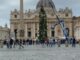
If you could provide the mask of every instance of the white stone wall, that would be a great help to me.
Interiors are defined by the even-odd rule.
[[[36,38],[35,33],[37,33],[38,35],[39,31],[38,33],[39,27],[39,9],[38,9],[31,11],[32,10],[28,10],[26,13],[26,10],[23,14],[24,17],[23,20],[24,23],[23,26],[25,33],[24,39],[27,39],[28,38],[28,34],[27,31],[28,33],[28,28],[31,28],[31,35],[32,33],[31,38]],[[47,15],[46,13],[47,17],[47,23],[48,21],[47,25],[48,23],[47,29],[48,27],[47,33],[48,31],[48,36],[49,38],[52,37],[51,34],[51,25],[55,23],[56,20],[57,22],[56,16],[53,11],[52,8],[48,7],[49,8],[45,7],[44,10],[45,8]],[[20,23],[20,11],[19,11],[15,9],[14,11],[11,11],[11,13],[10,17],[11,15],[10,20],[11,24],[10,22],[11,29],[10,27],[12,33],[13,31],[14,33],[14,29],[17,27],[15,27],[15,23],[18,24],[17,30],[19,30],[21,28]],[[62,9],[58,11],[56,11],[56,13],[59,17],[60,18],[64,18],[64,20],[68,20],[70,23],[67,24],[69,25],[72,23],[70,22],[72,19],[72,10],[68,8],[64,8],[66,9]],[[60,36],[63,36],[63,33],[62,32],[58,33],[57,29],[58,31],[58,27],[56,27],[55,30],[55,37],[59,36],[59,34],[62,34]],[[20,37],[19,36],[19,32],[17,36],[19,39]],[[37,32],[35,29],[37,26]],[[69,16],[66,16],[66,12],[68,15]],[[16,19],[15,16],[15,15],[17,15]],[[71,26],[69,26],[70,28],[71,28]],[[60,26],[59,29],[61,29]],[[36,23],[37,23],[37,24],[36,25]],[[71,32],[70,31],[70,33],[71,33]],[[71,30],[71,29],[70,29],[70,30]]]
[[[9,29],[7,28],[0,28],[0,40],[4,40],[8,38],[9,38]]]

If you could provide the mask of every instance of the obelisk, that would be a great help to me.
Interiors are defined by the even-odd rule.
[[[23,5],[23,0],[20,0],[20,30],[23,29],[24,21],[23,22],[24,18],[24,14],[23,10],[24,12]]]
[[[20,0],[20,20],[23,20],[23,0]]]
[[[23,10],[24,12],[23,5],[23,0],[20,0],[20,17],[19,30],[19,36],[21,40],[23,37],[22,35],[25,33],[21,33],[24,31],[24,14]]]

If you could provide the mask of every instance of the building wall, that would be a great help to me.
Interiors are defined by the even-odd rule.
[[[15,32],[14,32],[16,28],[17,32],[17,38],[19,39],[23,39],[32,38],[33,39],[39,36],[39,31],[38,33],[39,29],[39,17],[40,5],[42,5],[42,3],[37,4],[37,9],[35,10],[30,10],[23,12],[23,4],[21,1],[20,4],[21,2],[20,7],[21,8],[19,12],[17,9],[16,9],[12,11],[11,10],[10,19],[10,25],[11,33],[13,36],[11,37],[14,37],[15,33],[14,35]],[[53,31],[52,26],[57,22],[57,20],[56,15],[59,17],[59,18],[64,20],[65,24],[65,25],[69,30],[69,36],[72,37],[72,16],[73,18],[72,14],[72,10],[67,7],[64,9],[59,9],[59,11],[55,11],[56,10],[55,6],[53,2],[52,3],[54,6],[54,8],[52,8],[50,3],[46,3],[45,5],[45,2],[46,0],[43,1],[44,5],[43,3],[44,7],[45,12],[46,10],[47,20],[47,26],[48,38],[55,37],[60,37],[60,38],[64,37],[62,30],[60,25],[57,25]],[[75,23],[75,28],[76,26],[77,27],[78,24],[79,26],[79,21]],[[78,29],[75,31],[75,34],[77,34],[77,32],[78,32],[80,31],[77,31],[79,29],[77,28],[75,29]],[[54,12],[57,14],[55,15]],[[46,1],[49,2],[48,0]],[[51,33],[53,32],[54,34]],[[42,2],[41,0],[40,2]],[[77,36],[77,35],[74,35],[76,36]],[[21,35],[23,36],[20,36]],[[52,36],[53,35],[55,36]]]
[[[33,39],[37,37],[38,35],[39,31],[38,33],[39,27],[39,13],[35,14],[37,13],[31,14],[30,13],[32,12],[26,13],[31,15],[28,16],[27,14],[26,16],[24,12],[24,18],[23,21],[22,19],[23,23],[24,24],[20,26],[21,22],[20,24],[20,19],[17,14],[17,17],[14,16],[16,15],[14,14],[19,12],[17,10],[15,11],[14,9],[14,11],[11,15],[11,20],[10,18],[11,25],[10,23],[11,27],[11,32],[14,33],[14,29],[17,29],[17,38],[19,39],[23,39],[32,38]],[[48,37],[51,38],[52,36],[51,37],[52,33],[51,35],[52,28],[51,30],[52,25],[54,25],[57,21],[57,20],[55,15],[47,14],[47,24],[48,32],[47,30],[48,34]],[[70,36],[72,36],[71,33],[72,35],[71,29],[72,31],[72,26],[71,28],[72,22],[71,23],[72,19],[72,15],[71,14],[66,17],[65,14],[59,14],[58,16],[61,18],[63,18],[65,22],[65,25],[69,28],[70,32],[70,34],[69,32]],[[60,37],[58,36],[63,37],[63,33],[59,24],[58,26],[56,26],[54,30],[55,30],[54,33],[54,37]],[[19,30],[21,27],[22,26],[23,30],[25,31],[24,36],[25,37],[20,37],[19,34],[20,36],[19,32],[20,34]],[[28,37],[28,33],[30,33],[31,31],[31,37]],[[57,14],[58,14],[58,13],[57,12]],[[64,16],[63,17],[63,15],[64,15]],[[59,32],[59,30],[60,30],[60,31]],[[36,35],[37,33],[37,36]],[[15,13],[14,13],[14,12],[15,12]]]
[[[74,20],[75,25],[74,28],[75,34],[74,35],[77,40],[80,40],[80,17],[77,17],[75,21]]]
[[[0,27],[0,40],[4,40],[9,38],[9,29],[4,27]]]

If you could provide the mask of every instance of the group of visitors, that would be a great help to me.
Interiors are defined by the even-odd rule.
[[[7,39],[9,40],[4,40],[3,45],[6,45],[8,49],[9,48],[16,48],[14,47],[19,46],[19,48],[24,48],[24,45],[30,45],[39,44],[39,41],[37,39],[36,41],[31,39],[23,40],[25,39],[15,39],[17,40],[11,39]]]
[[[67,39],[61,39],[57,38],[57,39],[52,38],[48,39],[47,38],[43,40],[41,40],[41,44],[43,45],[47,44],[45,45],[51,47],[55,45],[55,44],[58,45],[59,48],[61,45],[61,44],[65,44],[65,45],[67,48],[70,43],[72,46],[73,47],[75,47],[77,43],[76,39],[74,37],[72,38],[65,40]]]
[[[6,40],[2,43],[8,47],[6,48],[15,48],[15,46],[19,45],[19,48],[24,48],[23,45],[22,41],[23,42],[20,38],[20,40],[15,39],[17,40],[10,39],[8,40]]]
[[[61,45],[61,44],[65,44],[67,46],[70,44],[72,44],[72,47],[75,47],[76,45],[76,39],[74,38],[72,38],[68,40],[63,39],[65,40],[51,38],[50,39],[46,38],[42,40],[40,40],[36,39],[38,40],[26,39],[28,40],[16,39],[17,40],[12,39],[4,40],[3,44],[7,46],[7,48],[16,48],[14,47],[19,46],[19,48],[24,48],[24,45],[40,45],[50,47],[52,47],[56,45],[54,44],[58,45],[59,48]]]

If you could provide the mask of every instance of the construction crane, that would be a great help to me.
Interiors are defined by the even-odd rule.
[[[52,10],[55,12],[54,13],[56,16],[57,20],[58,21],[54,24],[53,28],[55,28],[56,25],[60,24],[61,28],[63,32],[64,37],[65,35],[65,40],[68,41],[69,33],[69,31],[65,25],[64,20],[59,18],[58,15],[56,15],[56,10]],[[49,0],[49,4],[50,3],[52,8],[54,9],[54,5],[52,4],[50,0]]]

